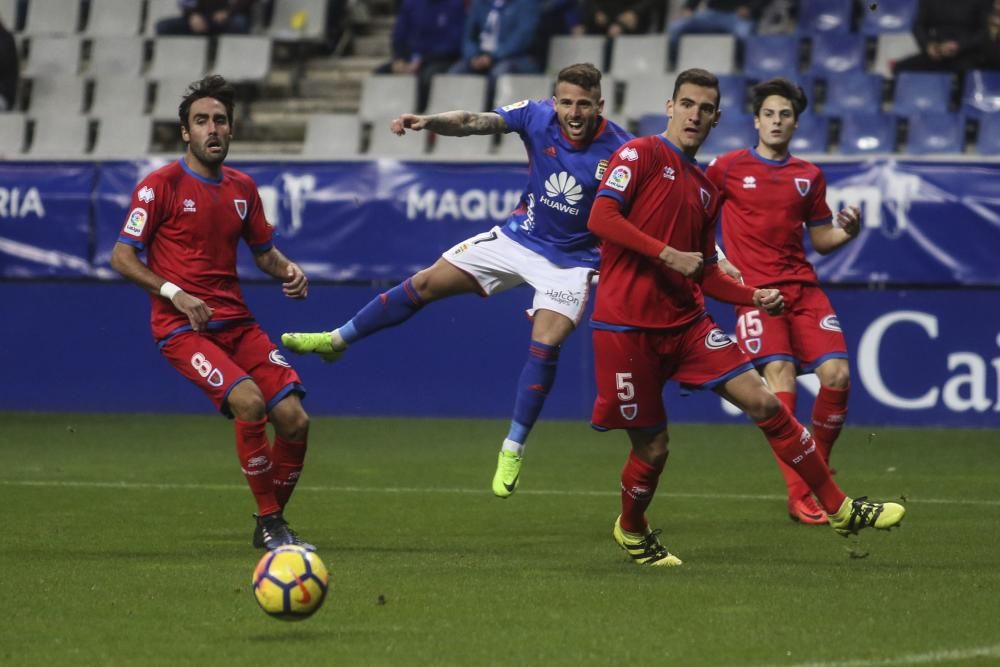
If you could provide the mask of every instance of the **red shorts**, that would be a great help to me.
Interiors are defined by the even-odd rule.
[[[236,384],[250,378],[260,387],[269,412],[282,398],[293,392],[304,395],[300,378],[280,353],[277,347],[257,324],[250,322],[215,331],[201,332],[185,331],[168,338],[159,350],[177,370],[206,393],[218,409],[225,414],[230,415],[226,401],[229,393]]]
[[[754,307],[740,306],[736,308],[738,319],[736,329],[736,335],[741,347],[752,360],[759,369],[771,361],[788,361],[794,363],[800,373],[809,373],[830,358],[847,358],[847,346],[836,313],[823,291],[815,285],[788,284],[779,286],[785,301],[785,311],[781,315],[771,316]]]
[[[592,425],[599,430],[626,428],[631,429],[662,428],[667,422],[662,393],[667,379],[674,379],[687,388],[710,389],[742,373],[754,370],[749,360],[734,342],[707,316],[689,327],[673,332],[643,330],[617,331],[594,329],[593,334],[597,396],[592,415]]]

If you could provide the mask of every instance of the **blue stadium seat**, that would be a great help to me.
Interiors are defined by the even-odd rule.
[[[899,116],[909,116],[930,111],[948,111],[951,107],[950,101],[954,77],[951,73],[917,72],[903,71],[896,76],[892,112]]]
[[[974,70],[966,73],[965,83],[962,98],[962,111],[971,117],[978,118],[983,115],[1000,112],[1000,71]]]
[[[814,35],[812,39],[811,63],[810,72],[816,75],[828,75],[856,70],[863,70],[865,65],[866,43],[866,38],[858,34],[838,32],[827,32]]]
[[[727,75],[718,75],[719,84],[721,99],[721,107],[728,112],[733,111],[743,112],[746,110],[747,94],[747,79],[742,75],[731,74]]]
[[[843,115],[838,146],[840,153],[847,155],[854,155],[874,153],[891,153],[895,151],[896,135],[896,120],[894,116],[877,112],[856,112]]]
[[[922,155],[944,153],[964,153],[964,119],[958,114],[945,111],[927,111],[909,116],[908,122],[908,132],[905,153],[913,155]]]
[[[637,136],[646,136],[650,135],[661,134],[665,131],[667,124],[667,117],[665,113],[651,113],[642,115],[639,119],[637,130]]]
[[[790,144],[790,149],[793,154],[823,153],[827,151],[829,131],[829,121],[827,117],[808,112],[799,116],[797,128]]]
[[[983,155],[1000,155],[1000,114],[988,114],[980,117],[978,124],[978,131],[976,143],[976,153]]]
[[[852,0],[800,0],[799,4],[798,25],[800,32],[807,35],[812,35],[825,32],[850,32],[851,26]]]
[[[877,4],[877,11],[863,10],[860,25],[860,32],[865,35],[874,36],[882,33],[903,32],[910,32],[916,13],[918,0],[879,0]]]
[[[752,35],[744,42],[744,73],[749,79],[763,80],[778,76],[788,76],[799,71],[800,51],[800,38],[796,35],[785,35],[771,34],[769,35]]]
[[[719,125],[712,130],[706,141],[701,147],[699,157],[706,159],[731,151],[754,146],[757,140],[757,133],[754,129],[752,115],[745,113],[740,113],[733,110],[722,114]]]
[[[827,78],[825,113],[832,115],[838,115],[854,111],[880,111],[882,102],[883,80],[880,75],[859,71],[853,71],[832,75]]]

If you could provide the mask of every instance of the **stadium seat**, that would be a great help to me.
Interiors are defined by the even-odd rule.
[[[806,35],[813,35],[826,32],[850,32],[851,26],[852,0],[799,0],[798,27],[800,32]]]
[[[2,19],[3,23],[10,32],[14,33],[18,32],[18,19],[17,12],[18,0],[0,0],[0,19]]]
[[[977,118],[984,114],[988,114],[1000,112],[1000,71],[974,70],[966,73],[964,89],[962,96],[962,111],[971,117]]]
[[[267,32],[274,39],[280,41],[322,41],[325,37],[328,0],[275,0],[273,8],[271,21]]]
[[[505,74],[498,77],[496,81],[495,99],[492,104],[495,108],[526,99],[538,100],[550,98],[553,94],[551,77],[545,74]],[[602,81],[602,89],[606,99],[611,99],[613,90],[608,91]]]
[[[981,155],[1000,155],[1000,114],[987,114],[980,117],[978,123],[978,130],[976,144],[976,152]]]
[[[826,76],[839,73],[857,70],[863,70],[865,63],[866,45],[864,36],[852,33],[836,32],[822,32],[814,35],[812,39],[810,72],[815,75]]]
[[[618,79],[649,74],[664,74],[667,70],[667,37],[661,33],[639,35],[620,35],[614,38],[609,72],[614,78]]]
[[[514,133],[510,133],[499,136],[500,143],[495,153],[494,159],[505,161],[528,162],[527,153],[523,143],[518,135]]]
[[[77,32],[80,20],[80,0],[31,0],[28,6],[23,33],[30,36],[47,35],[71,35]]]
[[[486,109],[488,102],[486,98],[487,80],[484,76],[472,74],[437,74],[432,77],[427,107],[424,113],[429,114],[439,113],[455,109],[460,109],[477,112]]]
[[[33,116],[40,115],[57,116],[60,112],[71,114],[82,112],[85,99],[85,80],[75,76],[58,76],[56,77],[37,77],[32,79],[29,111]]]
[[[718,75],[721,102],[720,107],[728,112],[733,111],[743,112],[746,111],[747,99],[747,79],[742,75],[736,74]]]
[[[430,136],[431,144],[431,153],[434,158],[448,158],[470,160],[479,160],[488,159],[493,150],[494,135],[474,135],[463,137],[455,137],[439,135]]]
[[[193,80],[189,77],[170,78],[155,80],[155,93],[150,115],[155,121],[168,121],[179,122],[178,111],[181,100],[185,94],[188,87]]]
[[[678,72],[695,67],[706,69],[716,74],[730,74],[735,72],[736,44],[736,37],[730,34],[684,34],[680,39],[676,68]]]
[[[23,153],[27,126],[27,120],[24,114],[13,112],[0,113],[0,158],[8,158],[12,156],[17,156]]]
[[[92,153],[93,157],[105,159],[114,158],[143,158],[149,154],[151,143],[152,120],[148,117],[137,114],[121,114],[98,122],[96,140]]]
[[[156,37],[156,24],[162,19],[170,17],[175,17],[181,14],[178,4],[176,0],[148,0],[144,29],[143,34],[148,37]]]
[[[862,71],[853,71],[831,75],[827,79],[824,113],[836,116],[847,112],[858,111],[880,111],[882,107],[883,87],[883,80],[880,75],[867,73]]]
[[[865,10],[861,12],[860,33],[871,36],[883,33],[910,32],[917,10],[918,0],[879,0],[877,4],[877,11],[869,11]]]
[[[600,35],[555,35],[548,44],[547,71],[553,75],[566,66],[578,63],[591,63],[599,69],[604,71],[604,57],[606,38]]]
[[[749,79],[764,80],[778,76],[788,76],[798,72],[800,61],[800,50],[801,42],[797,35],[771,34],[767,35],[751,35],[746,41],[744,47],[744,73]]]
[[[795,154],[822,154],[827,152],[829,132],[829,118],[808,111],[799,116],[797,128],[790,144],[790,151]]]
[[[371,118],[371,128],[367,156],[371,158],[405,159],[412,158],[421,158],[425,153],[428,132],[412,132],[408,131],[402,136],[395,135],[389,129],[390,122],[394,115],[386,115],[383,111],[383,115]]]
[[[699,151],[699,160],[706,161],[715,156],[731,151],[750,147],[755,145],[757,141],[757,133],[754,127],[753,119],[750,114],[731,111],[722,115],[718,126],[713,129]]]
[[[898,116],[907,116],[927,112],[945,112],[951,110],[951,97],[954,75],[947,73],[905,71],[898,74],[895,80],[892,111]]]
[[[847,155],[855,155],[879,153],[891,153],[895,151],[896,139],[896,120],[894,116],[877,112],[855,112],[846,114],[842,118],[838,148],[841,153]]]
[[[661,134],[665,131],[668,119],[664,111],[660,113],[655,113],[645,114],[639,118],[636,134],[638,136],[645,136]]]
[[[317,113],[308,116],[302,152],[302,157],[330,160],[359,159],[362,129],[361,121],[357,114],[324,114]]]
[[[90,119],[82,115],[61,113],[56,115],[32,116],[34,128],[32,144],[26,154],[34,157],[55,158],[71,158],[84,156],[88,148]]]
[[[116,37],[104,36],[94,38],[91,42],[90,55],[87,67],[87,72],[94,76],[118,75],[128,77],[141,75],[144,64],[144,41],[142,37],[129,35]]]
[[[628,122],[636,122],[642,115],[654,113],[665,114],[666,102],[672,96],[676,74],[665,74],[664,75],[646,76],[630,79],[626,82],[625,91],[621,114]]]
[[[272,41],[270,37],[261,35],[224,35],[218,38],[217,49],[213,70],[233,82],[249,82],[258,83],[264,81],[271,71]]]
[[[876,44],[875,59],[871,70],[887,78],[893,76],[893,69],[897,61],[908,56],[915,54],[919,51],[919,47],[912,33],[907,32],[903,33],[884,33],[879,35]]]
[[[959,114],[943,111],[925,111],[910,116],[908,120],[908,129],[905,153],[912,155],[920,155],[949,153],[953,154],[964,152],[965,125],[964,120]]]
[[[363,80],[361,97],[359,109],[359,115],[363,121],[371,121],[375,118],[385,117],[387,110],[392,110],[393,114],[416,111],[417,89],[416,77],[408,74],[369,75]]]
[[[21,76],[28,78],[44,76],[75,75],[79,69],[81,44],[80,38],[73,36],[48,37],[32,37],[29,42],[29,51],[27,63],[23,65]]]
[[[140,33],[143,5],[135,0],[90,0],[90,6],[85,33],[88,37],[117,37],[136,36]]]
[[[92,99],[89,114],[104,121],[111,118],[125,110],[131,113],[141,114],[146,112],[148,96],[148,83],[144,78],[137,76],[125,76],[114,74],[96,77],[93,82]],[[170,117],[175,117],[180,99],[178,95]]]
[[[169,36],[167,37],[157,37],[154,42],[153,54],[146,77],[153,80],[160,80],[183,77],[187,77],[189,81],[197,79],[204,75],[207,68],[208,38],[199,36]]]

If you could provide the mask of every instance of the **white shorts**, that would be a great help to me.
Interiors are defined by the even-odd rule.
[[[525,283],[535,290],[532,308],[527,311],[530,317],[539,309],[550,310],[565,316],[577,326],[585,311],[589,297],[591,281],[597,270],[585,267],[561,268],[542,256],[511,239],[498,226],[493,229],[461,242],[442,254],[442,258],[474,278],[486,295],[496,294]]]

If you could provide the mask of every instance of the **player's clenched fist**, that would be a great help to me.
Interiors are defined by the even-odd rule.
[[[859,232],[861,228],[861,220],[860,209],[855,206],[852,206],[840,211],[837,215],[836,221],[838,226],[844,230],[850,237],[855,237]]]
[[[781,293],[778,289],[758,289],[754,291],[753,300],[754,305],[764,310],[771,315],[778,315],[783,311],[784,307],[783,297]]]
[[[173,297],[172,302],[177,309],[187,316],[194,331],[203,331],[206,325],[210,320],[214,310],[210,307],[202,300],[183,291],[180,291]]]
[[[667,267],[676,271],[688,278],[693,278],[699,275],[703,268],[703,256],[701,252],[679,251],[667,245],[661,252],[659,256],[661,260]]]
[[[390,124],[390,129],[395,135],[403,136],[406,129],[417,131],[424,129],[426,123],[424,117],[413,114],[404,114],[392,120]]]
[[[297,264],[293,263],[289,263],[287,270],[287,278],[282,285],[283,291],[288,298],[300,299],[305,298],[308,293],[308,280],[305,274]]]

